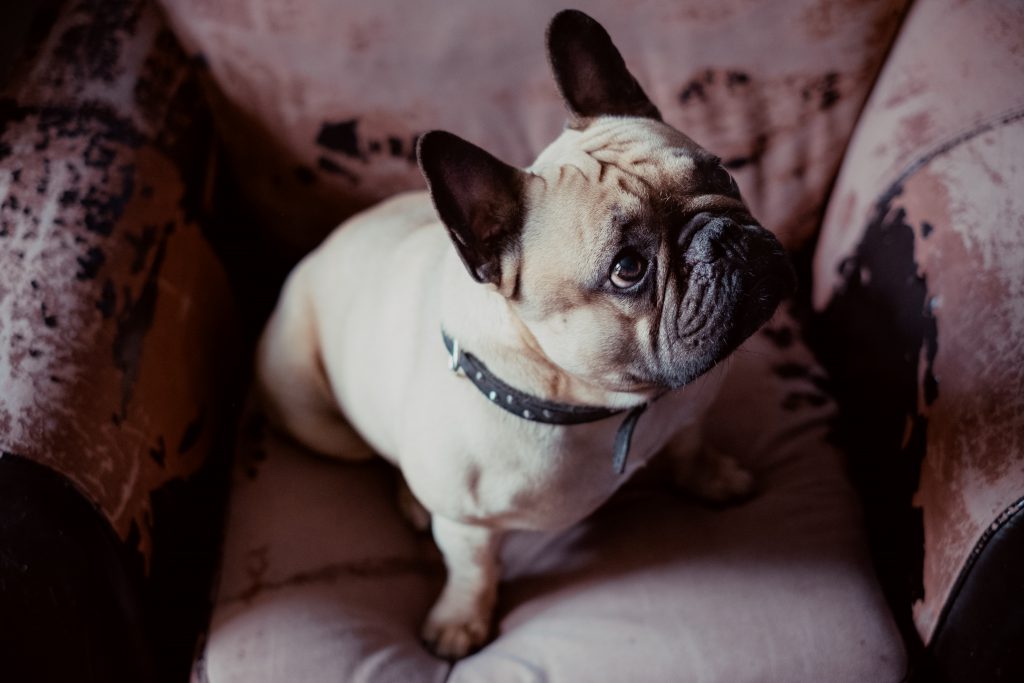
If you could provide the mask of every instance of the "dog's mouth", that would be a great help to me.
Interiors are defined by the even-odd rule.
[[[671,389],[683,386],[705,373],[730,354],[773,315],[781,300],[791,295],[795,288],[795,274],[782,246],[772,234],[757,224],[740,224],[727,217],[710,216],[686,236],[676,255],[676,276],[673,297],[667,292],[660,333],[658,370],[647,381],[656,381]]]

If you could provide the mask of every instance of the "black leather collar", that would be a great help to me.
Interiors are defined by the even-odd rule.
[[[461,372],[494,404],[523,419],[553,425],[576,425],[602,420],[625,412],[628,409],[575,405],[546,400],[523,392],[507,384],[493,374],[482,361],[469,353],[462,351],[457,341],[442,331],[444,343],[449,353],[449,368],[454,372]],[[648,406],[644,403],[629,410],[617,432],[613,449],[613,470],[620,475],[625,471],[633,432],[640,416]]]

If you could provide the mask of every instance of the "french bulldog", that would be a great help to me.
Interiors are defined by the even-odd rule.
[[[438,656],[459,659],[488,639],[500,573],[498,554],[502,534],[511,530],[553,530],[571,526],[590,514],[657,452],[668,452],[679,484],[701,496],[721,501],[749,492],[753,478],[732,459],[701,446],[700,423],[723,377],[714,367],[769,318],[794,285],[793,271],[779,242],[752,217],[735,183],[716,157],[667,124],[628,69],[604,28],[582,12],[567,10],[555,15],[546,33],[549,61],[570,117],[565,129],[526,170],[512,167],[450,132],[429,131],[418,142],[418,161],[429,190],[399,195],[344,222],[290,273],[257,348],[257,391],[271,420],[311,450],[351,461],[380,455],[399,468],[404,479],[398,504],[417,527],[430,528],[444,558],[448,578],[423,627],[421,637]]]

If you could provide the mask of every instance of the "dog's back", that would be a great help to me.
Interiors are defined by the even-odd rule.
[[[409,375],[414,364],[417,330],[427,325],[424,308],[432,303],[422,290],[433,287],[431,274],[435,272],[448,242],[425,192],[401,194],[344,222],[291,272],[258,346],[256,357],[257,390],[270,420],[307,446],[322,454],[349,459],[364,459],[373,453],[346,422],[346,417],[381,456],[393,458],[394,448],[388,437],[393,429],[385,422],[395,415],[394,397],[400,395],[400,388],[389,386]],[[346,383],[330,383],[328,376],[347,377]]]

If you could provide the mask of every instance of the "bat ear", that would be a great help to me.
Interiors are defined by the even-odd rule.
[[[419,166],[427,182],[434,206],[470,275],[478,282],[500,285],[502,277],[501,268],[503,253],[518,240],[522,226],[521,208],[525,173],[499,160],[479,147],[445,131],[431,131],[420,137],[417,148]]]
[[[602,26],[586,14],[577,10],[562,10],[552,19],[547,32],[548,55],[555,80],[568,109],[575,118],[589,118],[603,115],[644,117],[661,120],[660,112],[646,95],[637,81],[628,70],[621,55]]]

